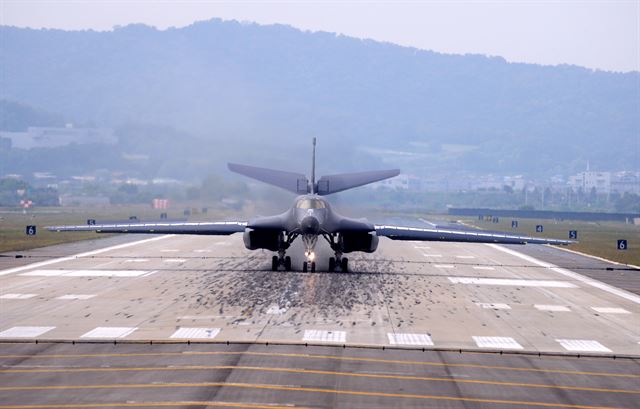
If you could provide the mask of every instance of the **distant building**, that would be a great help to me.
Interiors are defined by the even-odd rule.
[[[581,190],[584,192],[590,192],[593,188],[598,193],[607,194],[611,192],[611,173],[607,172],[585,171],[569,177],[569,181],[568,183],[572,190],[577,191]]]
[[[613,193],[629,193],[640,194],[640,172],[623,171],[612,174],[610,191]]]
[[[46,147],[56,147],[68,145],[73,143],[80,144],[98,143],[109,144],[115,144],[117,140],[112,129],[106,128],[76,128],[68,124],[66,127],[29,127],[26,132],[16,132],[0,131],[0,145],[4,144],[3,139],[10,139],[10,148],[28,149]]]

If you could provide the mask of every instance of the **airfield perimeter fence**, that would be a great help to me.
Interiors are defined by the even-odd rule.
[[[501,209],[479,208],[448,208],[448,215],[477,217],[479,216],[508,217],[538,219],[567,220],[592,221],[610,221],[626,223],[634,223],[634,220],[640,220],[640,214],[636,213],[616,213],[594,212],[549,211],[543,210],[515,210]]]

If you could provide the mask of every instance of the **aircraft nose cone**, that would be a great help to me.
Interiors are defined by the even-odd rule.
[[[305,216],[300,223],[300,227],[303,234],[319,234],[320,227],[318,219],[312,216]]]

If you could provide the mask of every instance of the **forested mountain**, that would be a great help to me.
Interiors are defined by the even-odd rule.
[[[609,170],[637,169],[640,152],[640,74],[595,71],[574,66],[546,66],[508,63],[502,59],[475,55],[449,55],[320,32],[305,32],[283,25],[265,26],[218,20],[212,20],[177,29],[159,30],[142,25],[131,25],[108,32],[40,30],[0,27],[0,98],[22,102],[81,121],[114,128],[128,122],[165,125],[193,134],[204,145],[196,151],[210,159],[254,160],[265,164],[288,160],[282,168],[307,167],[310,137],[318,135],[322,166],[338,171],[385,161],[415,173],[445,173],[460,169],[472,172],[521,173],[534,175],[569,174],[584,168],[588,160],[592,168]]]

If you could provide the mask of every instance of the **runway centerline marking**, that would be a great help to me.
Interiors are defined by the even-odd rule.
[[[163,262],[168,263],[182,263],[186,261],[186,259],[174,258],[170,259],[164,259]]]
[[[29,299],[34,297],[38,295],[36,294],[25,294],[13,293],[9,293],[0,296],[0,299]]]
[[[271,390],[301,392],[322,393],[375,397],[454,401],[501,404],[508,405],[550,407],[565,407],[577,409],[619,409],[610,407],[586,405],[568,404],[549,402],[523,401],[495,399],[438,395],[426,395],[369,391],[347,390],[311,387],[303,387],[272,384],[258,384],[223,382],[196,382],[194,383],[159,383],[137,384],[111,384],[77,385],[33,386],[0,387],[0,390],[59,390],[114,389],[140,389],[144,388],[153,389],[184,388],[205,388],[216,387],[237,388]]]
[[[501,303],[483,303],[479,302],[474,304],[484,309],[499,309],[508,310],[512,308],[507,304]]]
[[[427,254],[423,253],[424,258],[425,257],[438,258],[444,257],[440,254]]]
[[[26,326],[16,326],[0,332],[0,338],[32,338],[37,337],[51,330],[55,329],[55,327]]]
[[[468,284],[485,285],[508,286],[539,287],[564,288],[577,288],[577,286],[569,282],[564,281],[542,280],[514,279],[488,278],[470,277],[447,277],[449,281],[455,284]]]
[[[49,369],[39,368],[22,370],[18,369],[0,370],[0,374],[67,373],[112,372],[151,372],[160,371],[164,372],[183,371],[236,370],[291,373],[301,374],[324,375],[380,379],[386,379],[437,382],[445,382],[494,385],[501,386],[572,390],[613,393],[640,394],[640,390],[617,389],[567,385],[552,385],[535,383],[473,379],[464,379],[456,377],[441,377],[406,375],[383,373],[363,373],[332,371],[316,369],[304,369],[281,367],[270,367],[235,365],[190,365],[186,366],[152,367],[103,367],[81,368],[53,368]]]
[[[144,353],[111,353],[89,354],[53,354],[31,355],[16,354],[8,355],[0,355],[0,359],[4,358],[9,359],[21,358],[38,359],[67,359],[90,358],[108,358],[154,357],[169,356],[174,357],[197,356],[219,356],[234,355],[261,356],[281,358],[318,359],[354,362],[368,362],[420,366],[429,366],[486,369],[523,372],[550,373],[581,376],[616,377],[627,378],[640,378],[639,374],[610,373],[586,371],[577,371],[548,368],[515,367],[477,364],[461,364],[426,361],[413,361],[358,357],[322,355],[314,354],[280,353],[256,352],[198,351],[182,352]]]
[[[479,336],[473,336],[472,338],[478,347],[483,348],[506,349],[524,349],[521,345],[511,337],[501,337]]]
[[[451,264],[435,264],[434,267],[438,268],[442,268],[449,269],[455,268],[455,266]]]
[[[106,338],[110,339],[119,338],[123,338],[129,335],[138,329],[137,327],[98,327],[82,335],[81,338]]]
[[[593,279],[589,278],[577,273],[556,266],[510,249],[494,244],[485,244],[497,250],[498,250],[509,254],[542,267],[544,267],[561,274],[591,286],[628,300],[640,305],[640,296]]]
[[[61,269],[59,270],[36,270],[19,274],[21,276],[61,277],[142,277],[150,275],[158,271],[142,270],[92,270],[80,269],[76,270],[66,269]]]
[[[478,270],[484,270],[491,271],[495,270],[495,268],[490,266],[472,266],[473,269]]]
[[[60,296],[55,299],[62,300],[86,300],[92,298],[96,296],[95,294],[65,294],[67,295]]]
[[[591,307],[591,309],[599,313],[608,314],[631,314],[631,312],[627,310],[622,308],[610,307]]]
[[[166,239],[175,235],[169,234],[142,240],[121,244],[87,252],[80,253],[73,255],[35,263],[0,271],[0,276],[41,267],[61,262],[68,261],[91,256],[114,250],[125,248],[136,245]]]
[[[534,307],[535,308],[541,311],[560,312],[569,312],[571,311],[568,307],[560,305],[545,305],[535,304]]]

